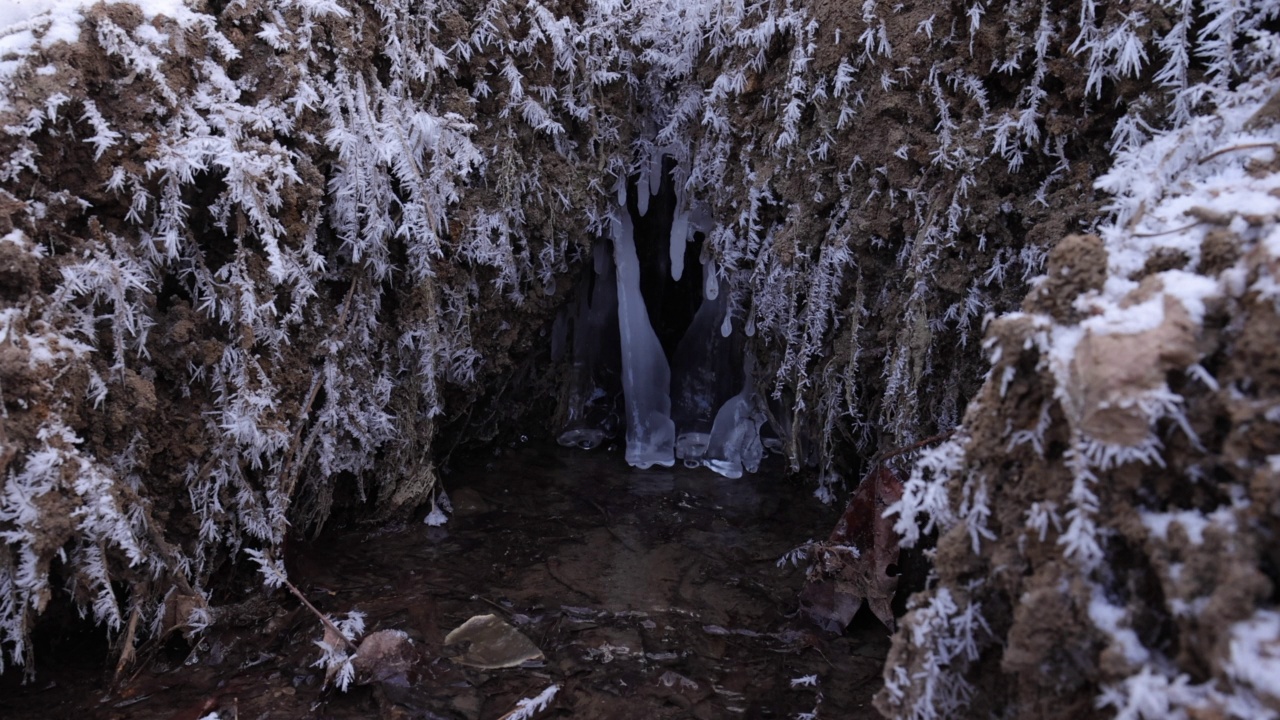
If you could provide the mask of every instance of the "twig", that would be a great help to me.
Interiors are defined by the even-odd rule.
[[[952,437],[955,431],[951,430],[940,434],[926,438],[910,445],[898,448],[878,454],[872,458],[870,465],[874,466],[887,460],[923,447],[929,445],[944,441]]]
[[[514,708],[502,716],[497,720],[528,720],[545,711],[560,689],[558,685],[553,684],[542,691],[539,695],[519,700]]]
[[[139,608],[135,605],[131,611],[127,627],[122,640],[122,649],[114,673],[113,681],[118,681],[122,673],[129,664],[133,662],[136,657],[136,650],[134,646],[139,615]]]
[[[498,610],[508,617],[514,617],[514,613],[510,610],[482,595],[478,594],[472,594],[468,597],[473,600],[479,600]]]
[[[633,553],[638,554],[641,552],[636,548],[627,540],[620,535],[614,528],[611,520],[611,516],[605,508],[588,497],[574,493],[581,499],[585,500],[596,508],[603,515],[605,522],[604,527],[614,539],[624,546],[624,548]]]
[[[1244,143],[1222,148],[1212,152],[1198,160],[1196,164],[1203,164],[1212,159],[1225,154],[1242,150],[1257,149],[1269,149],[1276,150],[1280,145],[1276,143]]]
[[[545,564],[551,577],[556,581],[568,589],[587,598],[592,602],[598,605],[603,605],[602,601],[597,596],[576,587],[565,579],[559,573],[548,558]]]
[[[295,470],[294,456],[306,425],[307,417],[320,389],[321,376],[318,371],[313,380],[306,400],[299,414],[298,423],[288,449],[284,456],[284,465],[281,471],[282,484],[284,491],[283,495],[286,499],[291,497],[298,474]],[[338,320],[337,333],[344,332],[352,302],[357,280],[353,278],[343,303],[343,307]],[[300,458],[297,467],[301,466]]]
[[[303,593],[286,578],[277,575],[278,580],[309,610],[318,618],[324,627],[338,637],[350,651],[355,652],[357,647],[327,616],[322,613],[307,599]]]
[[[1192,229],[1206,222],[1205,220],[1198,220],[1185,226],[1163,231],[1151,233],[1132,233],[1132,237],[1147,238],[1158,237],[1183,232]]]

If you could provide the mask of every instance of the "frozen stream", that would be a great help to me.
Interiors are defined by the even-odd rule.
[[[289,576],[323,612],[364,611],[368,630],[399,629],[409,633],[422,657],[406,683],[354,688],[346,694],[321,689],[322,671],[309,665],[318,657],[319,624],[290,597],[276,596],[274,615],[266,603],[246,603],[241,624],[211,632],[189,657],[181,642],[158,652],[114,692],[102,692],[109,670],[52,650],[35,683],[23,688],[8,683],[0,695],[0,717],[152,718],[193,720],[216,709],[222,718],[502,718],[521,699],[555,684],[561,689],[550,707],[536,717],[613,718],[791,718],[821,705],[819,717],[879,717],[870,706],[888,647],[887,631],[868,615],[860,615],[843,638],[824,633],[794,613],[802,571],[775,564],[782,553],[833,526],[835,514],[766,463],[759,474],[729,481],[704,469],[632,469],[615,453],[527,447],[455,470],[446,480],[457,513],[444,528],[419,524],[333,531],[313,545],[294,549]],[[485,671],[462,667],[444,657],[443,636],[473,615],[493,613],[514,624],[544,652],[545,660],[510,669]],[[816,675],[816,687],[792,686],[792,680]]]

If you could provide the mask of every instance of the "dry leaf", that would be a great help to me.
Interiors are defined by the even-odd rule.
[[[398,630],[380,630],[367,635],[361,642],[352,662],[356,670],[356,683],[364,684],[389,682],[407,684],[406,676],[417,662],[418,654],[407,634]]]
[[[845,628],[865,601],[876,616],[892,631],[895,626],[891,603],[897,590],[898,576],[888,574],[889,568],[897,563],[899,555],[899,539],[892,527],[893,521],[884,517],[885,510],[902,496],[902,485],[895,473],[881,464],[864,479],[853,495],[845,512],[827,541],[814,544],[809,551],[811,562],[801,600],[802,607],[813,620],[824,627],[839,632]]]
[[[543,659],[543,654],[528,638],[512,626],[493,614],[472,617],[447,635],[444,642],[445,646],[460,645],[464,648],[462,653],[452,658],[457,663],[483,669],[496,669],[516,666],[528,661]]]

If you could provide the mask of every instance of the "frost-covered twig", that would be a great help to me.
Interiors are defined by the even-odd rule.
[[[537,695],[517,701],[515,708],[502,716],[499,720],[532,720],[537,714],[546,710],[560,689],[558,685],[549,686]]]
[[[363,625],[360,621],[359,629],[349,635],[326,615],[315,608],[302,592],[288,580],[281,561],[272,558],[262,551],[247,548],[245,552],[259,567],[259,571],[263,576],[265,585],[270,588],[284,587],[300,601],[321,623],[328,632],[325,637],[332,637],[354,655],[357,648],[354,641],[357,636],[363,632]],[[362,616],[357,615],[357,621],[362,620]]]

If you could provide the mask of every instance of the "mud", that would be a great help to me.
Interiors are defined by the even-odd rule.
[[[0,716],[13,720],[57,717],[177,720],[216,710],[237,718],[497,718],[553,683],[561,688],[545,717],[644,718],[792,717],[819,707],[823,717],[877,717],[869,701],[878,688],[889,632],[868,612],[861,613],[843,637],[822,632],[796,611],[804,569],[777,565],[781,555],[810,539],[807,528],[829,527],[837,518],[800,485],[783,481],[776,458],[760,475],[731,482],[703,470],[637,471],[626,466],[618,452],[585,453],[529,445],[463,466],[445,476],[456,513],[447,525],[435,529],[418,523],[333,531],[314,543],[292,545],[289,576],[320,610],[334,614],[363,611],[368,631],[391,629],[407,632],[420,656],[405,682],[388,682],[343,693],[321,687],[324,671],[313,666],[321,633],[318,622],[288,596],[263,597],[241,606],[241,621],[211,631],[191,649],[179,640],[140,649],[141,662],[114,685],[106,681],[111,670],[99,647],[97,664],[68,656],[78,637],[45,638],[36,684],[22,687],[11,674],[0,689]],[[481,671],[455,665],[441,644],[446,634],[475,614],[502,616],[534,641],[547,660],[507,670]],[[792,687],[791,680],[815,674],[816,686]]]

